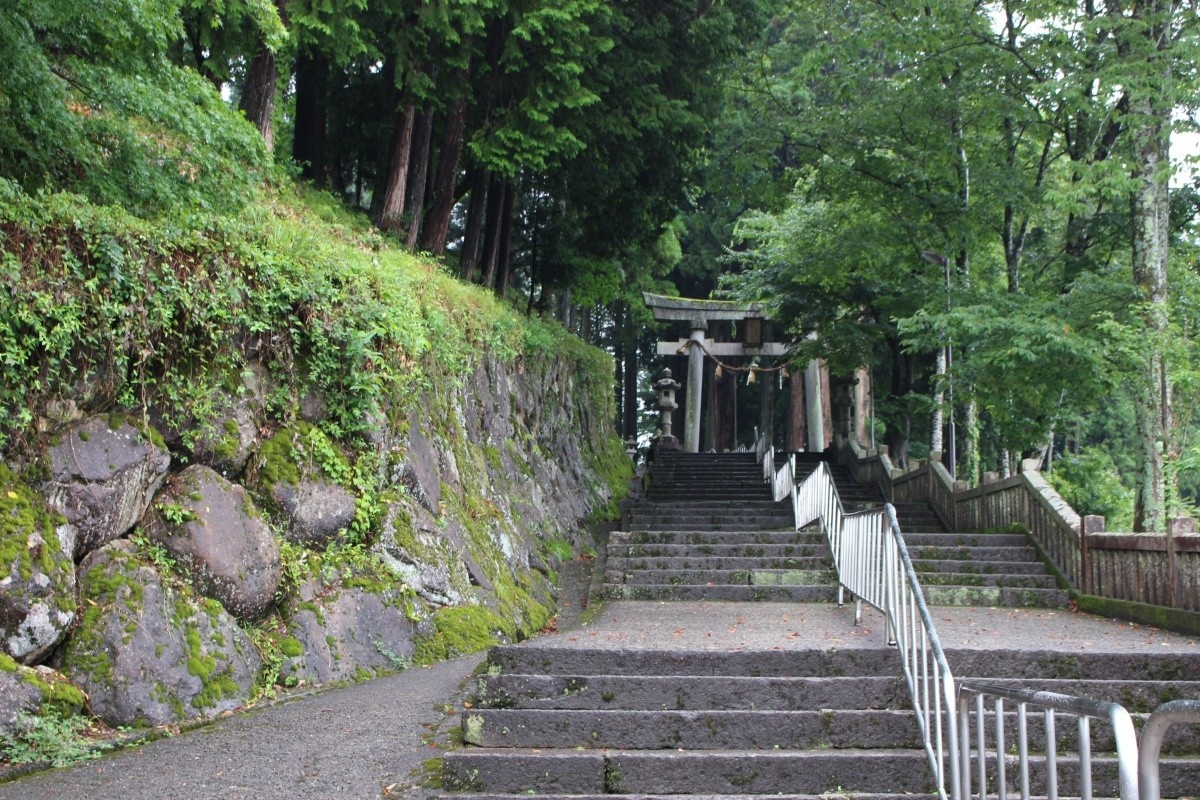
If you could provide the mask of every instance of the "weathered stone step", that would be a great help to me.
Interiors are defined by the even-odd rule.
[[[1024,535],[1002,534],[978,534],[935,532],[920,532],[907,529],[902,526],[901,528],[906,544],[910,550],[929,546],[945,548],[972,547],[1007,547],[1024,548],[1028,546],[1028,539]]]
[[[783,531],[794,530],[794,517],[790,515],[771,515],[723,516],[719,518],[696,516],[692,515],[650,520],[634,516],[629,524],[623,527],[628,531],[683,531],[732,532],[766,530]]]
[[[447,753],[443,762],[443,785],[446,790],[502,793],[623,794],[819,794],[829,792],[930,792],[932,788],[923,750],[709,751],[544,750],[537,752],[468,748]]]
[[[1167,757],[1160,760],[1160,796],[1164,798],[1176,798],[1195,797],[1200,783],[1200,759]],[[1120,791],[1116,759],[1108,756],[1092,756],[1092,791],[1094,797],[1119,797]],[[1079,797],[1080,789],[1078,762],[1060,755],[1057,760],[1057,788],[1059,797]],[[1046,776],[1045,759],[1041,756],[1031,756],[1030,781],[1031,792],[1040,795],[1046,794]],[[1019,796],[1018,778],[1017,771],[1011,761],[1007,772],[1010,791]]]
[[[692,795],[628,793],[621,795],[622,800],[741,800],[741,795],[690,794]],[[936,795],[905,793],[854,793],[852,800],[934,800]],[[537,800],[613,800],[612,795],[564,794],[539,794]],[[826,794],[772,794],[773,800],[841,800],[841,796]],[[514,794],[480,793],[471,795],[474,800],[529,800],[529,793]],[[461,795],[444,793],[439,795],[432,795],[434,799],[450,796],[457,797]]]
[[[803,570],[642,570],[629,569],[617,570],[611,568],[606,571],[606,581],[610,583],[624,583],[628,585],[716,585],[779,586],[823,586],[836,585],[836,575],[827,561],[825,569]]]
[[[1168,729],[1163,739],[1161,751],[1164,755],[1191,757],[1200,755],[1200,725],[1189,725],[1177,724]],[[1056,715],[1055,736],[1057,753],[1068,754],[1078,752],[1079,730],[1076,716],[1062,714]],[[1040,711],[1031,708],[1027,718],[1027,741],[1030,752],[1045,753],[1046,749],[1044,718]],[[1103,720],[1092,721],[1089,737],[1093,753],[1114,753],[1116,746],[1111,727]],[[1010,745],[1017,742],[1018,722],[1014,704],[1008,703],[1005,708],[1005,742]],[[989,746],[994,746],[995,717],[989,699],[984,717]],[[1145,712],[1132,715],[1135,728],[1140,731],[1149,715]],[[976,717],[972,711],[972,730],[975,731]]]
[[[773,500],[772,490],[764,486],[743,489],[730,486],[724,483],[719,485],[691,487],[687,489],[650,490],[647,496],[655,502],[684,502],[699,497],[703,497],[709,500]]]
[[[1045,566],[1039,561],[993,561],[981,563],[974,563],[956,559],[950,560],[927,560],[913,559],[914,569],[920,574],[940,572],[960,573],[980,575],[997,574],[1013,575],[1022,574],[1046,574]]]
[[[1055,578],[1047,573],[1039,574],[1018,574],[1014,575],[937,572],[922,573],[918,570],[918,578],[923,587],[947,586],[951,585],[969,587],[1011,587],[1057,589]]]
[[[689,528],[676,530],[635,530],[615,532],[610,536],[610,544],[622,545],[627,544],[732,544],[746,543],[767,544],[799,544],[820,545],[824,538],[810,533],[799,534],[793,530],[751,530],[747,529],[726,531],[702,530]]]
[[[473,709],[463,715],[462,723],[465,743],[482,747],[543,748],[572,747],[650,750],[681,748],[687,750],[763,750],[829,748],[909,748],[921,746],[919,732],[911,712],[896,710],[804,710],[800,711],[764,710],[617,710]]]
[[[710,510],[714,513],[731,510],[743,511],[752,510],[760,510],[773,511],[781,510],[790,512],[791,506],[787,501],[781,502],[770,500],[719,500],[695,499],[681,503],[658,503],[651,500],[640,501],[633,509],[638,512],[672,511],[679,510],[693,510],[697,512],[702,512]]]
[[[1066,591],[1055,589],[1032,588],[1001,586],[938,586],[922,585],[927,604],[934,606],[969,606],[1015,608],[1067,608],[1070,595]]]
[[[900,677],[790,677],[590,675],[548,675],[503,674],[479,676],[474,693],[474,702],[481,707],[500,707],[619,710],[624,709],[729,710],[745,709],[776,710],[807,710],[827,708],[856,709],[906,709],[908,700],[904,682]]]
[[[871,676],[895,677],[900,666],[895,649],[884,647],[849,648],[838,650],[811,649],[754,651],[676,650],[653,650],[630,648],[556,647],[533,647],[501,644],[491,649],[488,660],[489,670],[507,674],[570,675],[623,675],[757,677],[838,677]],[[964,657],[964,662],[978,666],[978,662]]]
[[[910,557],[914,560],[950,560],[979,562],[990,561],[1036,561],[1036,554],[1033,548],[1028,546],[1007,547],[1003,546],[946,547],[936,546],[909,547]]]
[[[1195,681],[1200,674],[1200,655],[1165,654],[1152,652],[1065,653],[1052,650],[999,649],[981,650],[951,647],[944,650],[957,681],[974,677],[990,683],[994,678],[1024,679],[1039,688],[1047,680],[1159,681]]]
[[[798,557],[815,557],[828,556],[828,545],[752,544],[633,544],[610,544],[608,551],[609,557],[701,557],[705,556],[728,557],[754,557],[775,558]]]
[[[806,570],[828,568],[832,562],[830,556],[826,554],[821,556],[805,557],[768,558],[746,557],[656,557],[634,558],[609,556],[608,568],[628,571],[641,570],[739,570],[762,569],[795,569]]]
[[[651,585],[607,584],[601,589],[605,598],[612,600],[689,601],[701,600],[729,602],[835,602],[837,597],[836,585],[831,583],[826,586],[715,585]]]

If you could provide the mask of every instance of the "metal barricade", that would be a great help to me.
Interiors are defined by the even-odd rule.
[[[1029,739],[1029,707],[1042,711],[1042,731],[1045,739],[1044,774],[1035,794],[1055,800],[1059,797],[1060,744],[1056,717],[1063,714],[1076,717],[1078,728],[1075,762],[1078,768],[1078,785],[1071,795],[1090,800],[1093,795],[1092,746],[1091,725],[1093,720],[1101,720],[1110,726],[1116,749],[1119,795],[1122,800],[1138,800],[1137,778],[1138,744],[1130,714],[1119,704],[1059,694],[963,680],[959,686],[959,734],[963,798],[996,796],[1000,800],[1016,794],[1025,800],[1031,796],[1031,759]],[[1016,755],[1010,754],[1005,720],[1015,723]],[[988,748],[986,701],[992,700],[992,738]],[[1009,786],[1009,761],[1017,770],[1015,791]],[[1015,715],[1005,709],[1005,702],[1015,703]]]

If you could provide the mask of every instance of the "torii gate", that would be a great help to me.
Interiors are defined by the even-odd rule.
[[[699,452],[703,380],[703,364],[705,353],[715,357],[786,356],[787,348],[783,343],[762,341],[767,317],[762,307],[756,304],[742,304],[726,301],[677,298],[648,293],[643,293],[644,302],[658,321],[684,321],[689,324],[690,338],[673,341],[657,342],[657,355],[676,355],[687,351],[689,355],[683,449],[687,452]],[[716,342],[705,337],[709,321],[731,321],[741,323],[742,342]]]

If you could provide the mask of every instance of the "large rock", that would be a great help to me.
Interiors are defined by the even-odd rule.
[[[143,524],[147,536],[164,546],[186,569],[193,583],[200,592],[219,601],[229,612],[242,619],[258,619],[271,607],[282,575],[279,547],[270,528],[244,489],[226,480],[209,468],[197,465],[184,470],[161,492]]]
[[[93,417],[69,429],[49,451],[51,478],[43,490],[50,508],[62,514],[75,528],[75,555],[76,559],[127,533],[143,516],[154,494],[165,479],[170,461],[168,453],[126,420],[118,417]]]
[[[17,724],[22,713],[33,713],[42,705],[42,694],[39,689],[24,679],[22,674],[16,669],[14,661],[14,670],[4,670],[4,664],[0,663],[0,737],[13,733],[18,728]]]
[[[406,583],[426,602],[436,605],[457,605],[467,602],[465,595],[471,580],[460,550],[442,536],[435,521],[424,508],[413,503],[392,502],[385,513],[380,534],[372,549],[392,573]]]
[[[281,667],[281,678],[318,684],[351,679],[364,675],[406,668],[410,665],[413,652],[413,624],[406,615],[406,597],[395,583],[369,577],[328,583],[315,578],[304,583],[286,611],[289,635],[300,643],[301,654],[286,658]]]
[[[257,651],[233,618],[215,600],[198,598],[184,582],[162,578],[154,568],[141,562],[131,541],[119,541],[89,555],[80,566],[80,589],[87,608],[62,657],[62,670],[88,694],[92,711],[109,725],[156,725],[212,716],[248,702],[261,664]]]
[[[301,479],[295,484],[282,481],[274,486],[272,492],[275,503],[287,520],[287,539],[311,547],[322,547],[328,544],[340,533],[348,529],[356,515],[356,500],[354,494],[342,486],[322,480]]]
[[[0,651],[23,663],[35,663],[44,658],[63,637],[75,619],[77,604],[75,595],[74,530],[62,517],[48,509],[40,496],[16,477],[7,467],[0,465]]]

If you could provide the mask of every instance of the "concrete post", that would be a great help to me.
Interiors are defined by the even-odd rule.
[[[708,323],[703,319],[691,320],[691,329],[690,340],[697,343],[689,346],[687,401],[685,414],[684,447],[685,452],[695,453],[699,451],[703,382],[704,352],[702,348]]]

